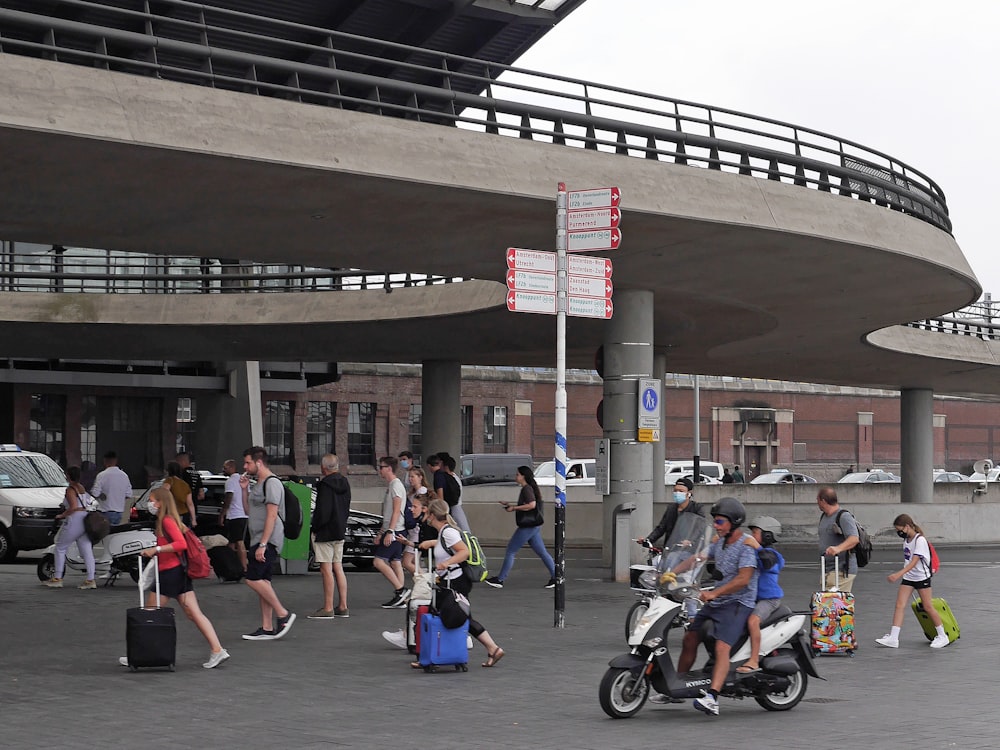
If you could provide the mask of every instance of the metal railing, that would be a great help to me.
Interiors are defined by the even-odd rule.
[[[341,291],[381,289],[388,292],[396,288],[452,283],[461,279],[406,273],[385,273],[356,269],[311,268],[299,265],[274,265],[208,258],[172,257],[112,251],[56,247],[40,252],[17,252],[17,244],[0,243],[0,291],[17,292],[192,294]]]
[[[905,213],[951,232],[944,192],[927,175],[886,154],[823,132],[741,112],[554,75],[178,0],[136,3],[144,10],[132,10],[84,0],[49,0],[50,15],[0,7],[0,51],[176,81],[420,121],[769,179],[858,199]],[[6,5],[29,8],[34,5],[8,0]]]

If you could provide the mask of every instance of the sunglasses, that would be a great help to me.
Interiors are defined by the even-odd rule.
[[[718,526],[723,524],[729,521],[729,519],[727,518],[722,517],[718,517],[713,519],[713,524]]]

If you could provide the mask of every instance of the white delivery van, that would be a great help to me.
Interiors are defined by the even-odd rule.
[[[694,476],[694,460],[665,460],[664,465],[664,485],[672,486],[678,478],[685,476]],[[700,474],[722,481],[723,467],[721,463],[709,461],[700,461]]]
[[[45,454],[23,451],[15,444],[0,444],[0,562],[12,562],[20,550],[31,550],[45,547],[52,543],[48,533],[55,517],[61,510],[67,484],[64,471],[56,462]]]
[[[567,459],[566,466],[566,487],[579,486],[596,486],[595,476],[596,459]],[[540,487],[547,486],[555,486],[556,470],[554,461],[546,461],[538,464],[534,469],[536,482]]]

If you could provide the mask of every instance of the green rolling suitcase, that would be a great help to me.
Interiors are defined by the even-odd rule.
[[[935,596],[932,600],[932,605],[941,618],[944,629],[951,643],[960,638],[960,629],[955,616],[945,599]],[[936,635],[936,629],[928,614],[924,609],[923,604],[918,598],[910,604],[928,640],[933,640]]]

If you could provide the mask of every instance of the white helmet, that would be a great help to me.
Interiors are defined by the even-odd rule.
[[[748,528],[759,528],[762,532],[762,537],[766,544],[773,544],[781,534],[782,528],[780,522],[776,519],[770,516],[758,516],[751,520],[747,525]],[[766,534],[770,534],[770,539],[767,538]]]

